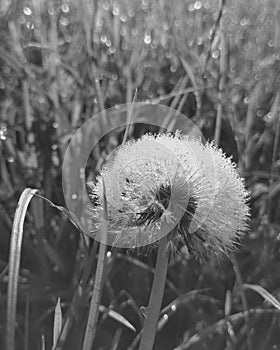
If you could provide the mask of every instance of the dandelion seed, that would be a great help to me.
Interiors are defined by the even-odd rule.
[[[201,259],[225,256],[238,245],[240,238],[247,228],[248,215],[247,194],[243,183],[230,159],[226,158],[222,152],[210,143],[204,145],[198,140],[193,140],[177,132],[176,134],[145,135],[137,141],[131,141],[120,147],[114,152],[114,156],[103,166],[101,174],[106,184],[106,188],[108,212],[108,234],[113,244],[120,247],[144,246],[155,242],[168,233],[168,240],[176,247],[181,244],[185,245],[191,255]],[[94,205],[92,209],[93,236],[99,235],[103,213],[103,186],[100,176],[95,186],[91,185],[91,198]]]

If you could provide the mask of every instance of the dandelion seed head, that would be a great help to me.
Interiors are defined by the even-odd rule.
[[[100,234],[101,220],[104,208],[103,184],[102,177],[106,188],[107,210],[107,223],[108,235],[112,244],[121,247],[143,246],[156,243],[164,235],[168,234],[170,246],[177,245],[181,242],[186,246],[190,254],[200,259],[225,256],[238,245],[240,238],[247,229],[247,224],[249,213],[247,203],[248,195],[234,165],[222,152],[211,143],[202,144],[200,140],[192,139],[177,132],[176,134],[144,135],[141,139],[128,142],[124,145],[119,147],[111,158],[102,168],[101,175],[92,189],[91,197],[95,202],[92,211],[92,232],[93,236]]]

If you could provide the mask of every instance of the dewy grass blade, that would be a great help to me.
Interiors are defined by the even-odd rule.
[[[111,309],[108,311],[108,315],[113,319],[122,324],[134,332],[136,332],[136,330],[134,326],[125,318],[117,312]],[[107,311],[107,308],[100,304],[99,311],[103,312]]]
[[[223,17],[220,20],[220,38],[221,38],[220,67],[219,89],[218,94],[218,102],[216,120],[214,140],[215,140],[215,144],[219,147],[220,143],[222,123],[223,105],[223,101],[226,83],[227,78],[228,62],[228,45],[226,35],[224,31]]]
[[[28,206],[32,198],[38,190],[34,189],[26,188],[21,195],[17,206],[13,223],[12,230],[10,246],[9,265],[8,285],[7,304],[6,347],[7,350],[15,350],[15,338],[16,312],[18,281],[21,253],[23,230],[24,221]]]
[[[45,350],[46,349],[45,340],[45,336],[46,335],[42,334],[41,339],[41,350]]]
[[[106,259],[107,245],[105,244],[107,239],[107,208],[106,189],[104,180],[102,177],[103,188],[104,214],[103,220],[102,235],[103,239],[105,243],[100,243],[97,266],[96,270],[94,286],[93,291],[89,313],[84,341],[83,350],[91,350],[95,335],[96,331],[100,305],[103,285],[104,275],[105,271]]]
[[[53,329],[53,348],[54,350],[58,342],[62,327],[62,315],[60,302],[60,298],[59,297],[55,308],[54,322]]]
[[[261,309],[251,309],[247,311],[244,311],[233,314],[223,318],[214,323],[197,333],[196,333],[176,347],[174,350],[186,350],[191,348],[198,343],[202,341],[215,333],[223,334],[225,331],[225,326],[227,322],[231,322],[234,325],[244,319],[245,315],[257,315],[257,316],[269,314],[274,314],[279,311],[272,309]]]
[[[272,120],[275,120],[275,126],[276,130],[274,140],[273,148],[272,161],[271,172],[270,181],[270,185],[272,185],[276,174],[276,169],[277,155],[279,151],[280,137],[280,109],[279,104],[280,96],[280,92],[278,92],[272,107],[271,106]]]
[[[258,285],[248,284],[243,284],[243,288],[248,289],[250,289],[254,291],[260,295],[268,302],[273,305],[273,306],[279,310],[280,310],[280,302],[270,293],[265,289],[262,287]]]
[[[134,111],[134,106],[137,99],[138,91],[136,88],[133,99],[131,106],[131,109],[129,111],[127,117],[127,123],[124,136],[122,141],[122,145],[124,145],[126,143],[128,136],[130,128],[130,124],[131,125],[133,121]]]
[[[83,229],[79,221],[75,215],[71,212],[63,207],[55,204],[47,198],[39,194],[36,194],[37,197],[41,198],[49,204],[50,206],[55,208],[62,212],[64,216],[68,218],[68,219],[78,230],[80,232],[84,235],[88,234],[83,230]]]

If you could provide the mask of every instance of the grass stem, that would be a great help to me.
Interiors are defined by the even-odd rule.
[[[107,211],[106,190],[104,181],[103,179],[104,198],[104,224],[102,230],[103,244],[101,241],[100,244],[98,258],[97,266],[96,271],[95,280],[91,302],[87,324],[83,346],[83,350],[91,350],[92,346],[95,336],[97,324],[102,293],[106,262],[106,257],[107,247],[106,243],[107,237]]]

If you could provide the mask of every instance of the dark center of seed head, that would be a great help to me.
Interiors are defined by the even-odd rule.
[[[137,227],[145,224],[148,225],[155,222],[159,220],[163,214],[165,209],[167,209],[169,205],[171,197],[171,189],[170,185],[161,185],[155,194],[155,201],[151,204],[144,210],[138,214],[139,216],[136,222]],[[197,202],[195,198],[191,196],[186,207],[183,215],[179,223],[178,227],[181,228],[188,229],[193,216],[195,213],[197,206]]]
[[[148,225],[157,221],[160,219],[164,211],[164,209],[167,209],[170,201],[171,193],[171,189],[169,185],[161,185],[155,195],[155,202],[148,206],[145,210],[140,213],[136,223],[137,226],[140,226],[144,224]]]

